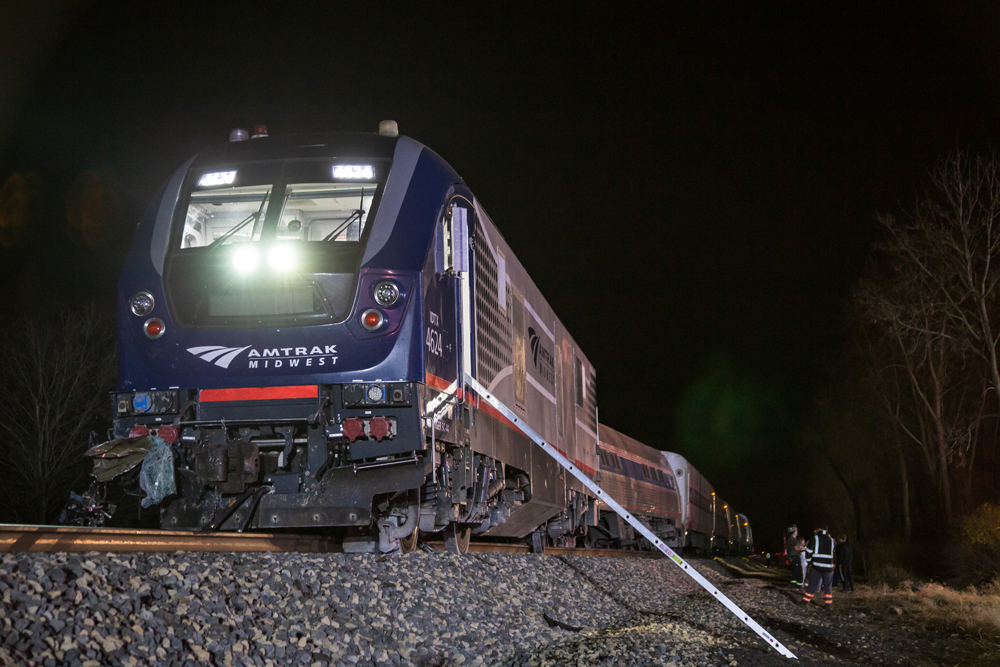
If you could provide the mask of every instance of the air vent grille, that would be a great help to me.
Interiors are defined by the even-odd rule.
[[[506,306],[504,310],[499,309],[499,281],[505,278],[498,275],[498,264],[486,241],[481,223],[477,218],[474,245],[475,279],[477,375],[480,383],[488,387],[501,370],[511,365],[511,326],[508,316],[510,309],[510,290],[506,290]]]

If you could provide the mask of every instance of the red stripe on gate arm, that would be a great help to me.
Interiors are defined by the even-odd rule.
[[[199,398],[201,402],[216,402],[266,400],[318,398],[318,385],[304,385],[302,386],[262,387],[219,389],[208,389],[199,391]]]

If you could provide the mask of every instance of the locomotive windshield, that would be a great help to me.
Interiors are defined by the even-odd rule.
[[[287,160],[226,165],[192,170],[176,212],[167,271],[168,300],[179,322],[189,325],[255,325],[304,323],[342,318],[352,301],[356,275],[371,218],[377,206],[390,161]]]
[[[264,236],[268,205],[281,207],[275,219],[274,239],[282,241],[360,242],[374,198],[376,187],[374,183],[295,183],[285,185],[283,199],[278,203],[270,196],[274,186],[270,184],[192,191],[186,214],[183,232],[179,240],[180,248],[185,249],[261,240]]]

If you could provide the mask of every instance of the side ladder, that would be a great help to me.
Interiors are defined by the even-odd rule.
[[[465,378],[465,385],[474,391],[478,396],[496,409],[517,428],[585,486],[602,502],[610,507],[648,540],[731,612],[772,647],[784,656],[791,659],[798,659],[793,653],[771,635],[759,624],[658,538],[644,525],[627,511],[613,498],[605,492],[554,447],[545,441],[532,429],[502,403],[493,396],[472,377],[466,373]]]

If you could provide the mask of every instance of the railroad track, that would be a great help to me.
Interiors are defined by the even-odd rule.
[[[575,555],[605,557],[653,558],[665,558],[660,552],[627,550],[545,547],[544,555]],[[530,553],[530,549],[525,545],[505,543],[470,542],[469,553]],[[431,549],[443,551],[445,547],[443,542],[423,543]]]
[[[267,551],[324,553],[341,551],[339,544],[327,537],[274,533],[207,533],[180,531],[113,528],[93,528],[66,526],[33,526],[0,524],[0,553],[41,552],[158,552],[192,551],[203,552],[263,552]]]
[[[284,533],[260,533],[204,532],[111,528],[92,528],[68,526],[40,526],[0,524],[0,553],[43,552],[112,552],[125,553],[148,552],[288,552],[323,553],[342,552],[341,544],[332,538]],[[552,555],[581,555],[610,557],[661,558],[661,554],[655,552],[547,547],[544,553]],[[469,551],[479,553],[529,553],[528,546],[516,544],[472,542]],[[430,542],[423,545],[430,551],[445,551],[443,542]]]

